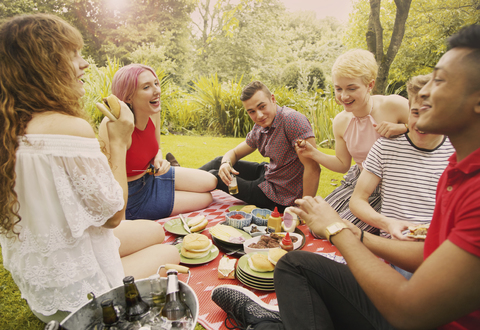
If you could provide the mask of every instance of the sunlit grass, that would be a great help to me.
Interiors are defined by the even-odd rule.
[[[181,165],[185,167],[198,168],[215,157],[222,155],[227,151],[231,149],[244,140],[243,138],[224,138],[204,136],[190,136],[168,135],[161,137],[161,147],[165,158],[167,152],[173,153]],[[21,298],[19,290],[13,281],[8,271],[3,268],[3,260],[0,254],[0,329],[44,329],[44,324],[35,317],[28,307],[25,301]],[[324,197],[333,190],[336,186],[331,185],[332,179],[339,181],[332,182],[338,184],[343,175],[322,168],[319,187],[317,194]],[[268,161],[268,159],[263,158],[258,151],[257,151],[243,159],[257,162]],[[319,149],[326,153],[333,154],[335,151],[328,149]],[[204,329],[199,324],[195,330]]]

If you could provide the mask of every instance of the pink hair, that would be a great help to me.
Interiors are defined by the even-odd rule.
[[[138,82],[138,76],[143,72],[147,70],[150,71],[158,80],[158,78],[154,70],[150,67],[145,65],[139,64],[130,64],[121,68],[116,72],[112,81],[112,93],[116,96],[121,100],[127,103],[127,100],[132,98],[137,88]]]

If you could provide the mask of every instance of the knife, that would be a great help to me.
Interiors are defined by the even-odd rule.
[[[148,168],[144,170],[131,170],[134,172],[145,172],[146,170],[146,173],[151,174],[155,174],[159,172],[159,168],[155,168],[155,169],[151,167]]]
[[[190,234],[191,234],[191,231],[185,219],[182,214],[179,214],[179,216],[183,224],[184,229]]]

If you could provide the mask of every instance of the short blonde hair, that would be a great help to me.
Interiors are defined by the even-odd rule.
[[[419,96],[418,95],[418,94],[423,87],[424,86],[429,82],[433,75],[432,73],[425,75],[421,75],[415,76],[411,78],[407,81],[406,86],[407,91],[409,100],[409,106],[411,106],[412,102],[417,100]]]
[[[352,49],[341,55],[337,58],[332,68],[332,76],[337,75],[343,77],[348,77],[361,78],[363,83],[367,86],[371,81],[376,79],[378,70],[378,65],[373,54],[367,50],[359,49]]]

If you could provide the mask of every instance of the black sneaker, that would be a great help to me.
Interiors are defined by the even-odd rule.
[[[180,165],[172,153],[168,152],[166,155],[166,159],[171,165],[172,166],[180,167]]]
[[[242,287],[234,285],[222,285],[216,287],[212,292],[211,299],[228,314],[224,325],[229,329],[253,329],[258,323],[266,321],[270,322],[281,323],[281,319],[278,311],[278,307],[269,305],[265,303],[252,292]]]

